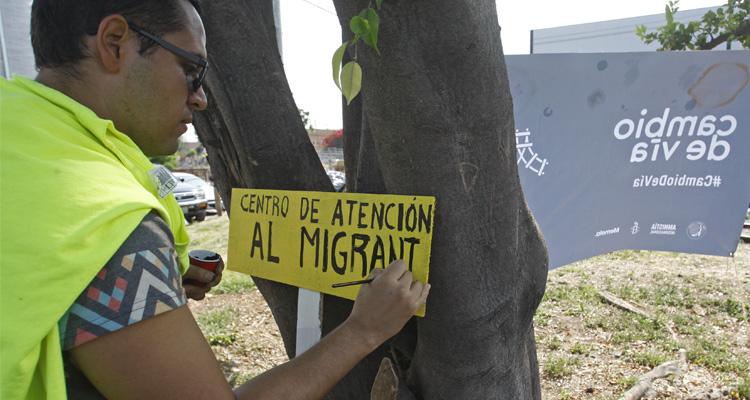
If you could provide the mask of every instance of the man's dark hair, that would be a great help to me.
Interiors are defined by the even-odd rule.
[[[89,56],[84,43],[86,36],[97,30],[100,22],[106,17],[113,14],[120,14],[129,22],[157,36],[184,29],[186,20],[179,6],[179,0],[34,0],[32,5],[31,28],[31,36],[37,69],[46,68],[62,68],[75,75],[74,67],[79,61]],[[149,39],[141,36],[140,54],[156,44]],[[188,0],[201,15],[201,0]]]

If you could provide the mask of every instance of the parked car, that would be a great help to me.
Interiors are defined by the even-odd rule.
[[[179,181],[172,192],[183,213],[188,223],[192,222],[194,217],[197,222],[205,220],[206,218],[206,210],[208,207],[208,202],[206,202],[206,196],[202,189],[199,187],[183,181]]]
[[[182,211],[187,222],[190,223],[194,219],[199,222],[205,220],[208,206],[203,189],[198,186],[188,183],[176,176],[175,173],[165,168],[165,169],[173,178],[177,185],[172,191],[176,200]],[[163,167],[158,163],[153,165]]]
[[[172,172],[176,177],[182,181],[199,187],[203,189],[208,206],[210,212],[212,208],[214,212],[216,211],[215,196],[215,191],[214,187],[199,177],[193,174],[181,172]],[[222,205],[223,208],[223,202]]]
[[[205,220],[208,206],[203,189],[194,185],[178,179],[177,185],[173,191],[174,196],[181,208],[187,222],[190,223],[194,219],[199,222]]]
[[[344,190],[346,185],[346,181],[345,174],[341,172],[333,170],[326,170],[327,173],[333,185],[336,192],[340,192]]]

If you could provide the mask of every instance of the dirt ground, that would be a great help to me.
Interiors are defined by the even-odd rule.
[[[592,307],[590,302],[583,313],[575,306],[549,297],[539,308],[549,314],[549,321],[543,326],[535,325],[543,395],[543,399],[619,399],[629,386],[624,382],[653,370],[654,365],[645,365],[638,356],[663,353],[664,344],[642,339],[626,343],[619,342],[613,337],[622,332],[610,329],[592,329],[591,325],[628,313],[602,301]],[[662,286],[685,280],[691,280],[722,289],[710,289],[700,295],[703,299],[723,301],[729,299],[746,304],[750,301],[750,245],[741,245],[734,260],[719,257],[653,252],[636,256],[632,259],[608,259],[603,257],[574,264],[574,272],[552,270],[548,278],[547,293],[559,287],[574,287],[585,277],[588,281],[587,286],[603,291],[608,287],[633,287],[635,291],[646,287],[657,292]],[[699,301],[686,311],[698,320],[700,329],[691,330],[675,327],[673,321],[679,318],[680,306],[650,306],[644,301],[634,305],[656,314],[659,321],[664,321],[673,343],[695,344],[696,340],[711,340],[715,343],[726,344],[733,355],[738,355],[744,374],[736,371],[721,371],[721,366],[708,367],[700,363],[688,362],[679,364],[684,374],[654,381],[652,385],[655,392],[646,399],[738,399],[729,389],[745,382],[750,371],[750,326],[746,317],[739,318],[706,310]],[[569,375],[561,377],[544,375],[544,368],[553,358],[576,353],[580,364],[573,367]],[[667,359],[680,359],[676,348]],[[692,288],[684,287],[683,294]],[[577,346],[585,350],[575,352]]]
[[[545,323],[536,325],[537,346],[542,384],[543,399],[617,399],[628,389],[626,383],[654,368],[634,359],[635,354],[649,353],[654,345],[647,340],[618,345],[612,339],[613,331],[604,329],[591,329],[591,321],[605,319],[617,312],[613,306],[600,301],[580,305],[581,313],[568,303],[547,297],[540,308],[545,312]],[[750,303],[750,244],[741,244],[734,259],[719,257],[656,252],[636,252],[624,255],[602,256],[549,272],[547,291],[562,287],[575,287],[585,280],[587,287],[597,290],[630,285],[636,288],[658,288],[664,280],[679,276],[691,278],[695,281],[717,282],[725,289],[712,291],[710,296],[725,296],[743,304]],[[191,302],[190,308],[197,314],[219,307],[231,307],[238,315],[233,323],[238,333],[236,342],[231,346],[213,346],[231,383],[239,383],[287,360],[276,324],[259,291],[254,289],[246,293],[213,295],[203,302]],[[738,399],[725,388],[746,382],[748,372],[721,372],[698,363],[688,362],[680,365],[685,374],[656,380],[652,386],[657,391],[648,399]],[[731,343],[734,352],[744,360],[750,360],[750,325],[746,319],[709,315],[697,304],[688,311],[705,320],[708,334]],[[556,357],[570,356],[572,350],[579,362],[561,377],[544,373],[544,368]],[[690,332],[669,328],[675,341],[690,341]],[[662,318],[669,319],[670,307],[661,307]],[[586,350],[575,353],[576,348]]]
[[[222,367],[237,375],[227,377],[232,381],[244,381],[243,377],[249,378],[288,360],[278,328],[264,298],[257,289],[243,293],[216,295],[209,294],[205,300],[198,302],[192,301],[188,304],[194,314],[198,315],[209,310],[230,306],[238,316],[233,322],[235,329],[240,332],[234,345],[230,346],[212,346],[218,358],[222,363],[227,363]]]

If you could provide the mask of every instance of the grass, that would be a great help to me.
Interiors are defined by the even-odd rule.
[[[642,260],[646,258],[650,252],[642,250],[624,250],[622,251],[614,252],[603,255],[598,257],[610,260]]]
[[[736,392],[732,394],[736,394],[735,398],[742,399],[750,399],[750,375],[746,375],[744,379],[744,382],[739,385]]]
[[[537,326],[548,326],[551,315],[549,313],[542,311],[538,309],[535,314],[534,317],[534,325]]]
[[[741,321],[745,319],[750,312],[750,308],[747,304],[741,303],[736,300],[729,298],[723,299],[707,299],[701,302],[701,305],[718,313],[724,313]]]
[[[664,354],[655,352],[646,352],[642,353],[635,353],[633,356],[634,361],[639,364],[651,368],[655,368],[655,367],[664,363],[670,361]]]
[[[191,240],[190,249],[205,249],[214,251],[220,254],[226,259],[228,244],[229,220],[226,213],[221,217],[209,218],[201,222],[193,222],[187,226],[187,231]]]
[[[619,310],[616,310],[613,315],[603,316],[593,318],[586,322],[586,327],[592,329],[603,329],[612,332],[611,341],[617,344],[625,344],[637,341],[643,341],[662,340],[666,339],[664,327],[657,319],[650,318],[634,314]]]
[[[709,367],[718,371],[729,372],[745,373],[750,369],[750,365],[746,359],[736,354],[733,350],[735,345],[719,338],[719,340],[714,340],[704,337],[696,338],[697,345],[688,350],[687,358],[691,361]]]
[[[561,378],[570,375],[573,371],[575,367],[581,364],[579,357],[563,356],[558,357],[553,357],[543,366],[543,373],[547,376],[555,378]]]
[[[675,284],[667,284],[652,288],[639,288],[639,293],[638,298],[644,300],[653,305],[664,305],[687,309],[691,308],[696,304],[696,300],[689,287],[681,287]],[[658,281],[669,278],[655,276],[654,279]]]
[[[585,356],[589,355],[591,350],[592,346],[583,344],[579,342],[577,342],[570,350],[571,355],[572,354],[585,355]]]
[[[558,336],[554,336],[550,341],[548,345],[549,349],[552,350],[556,350],[561,348],[562,347],[562,343],[559,337]]]
[[[258,375],[253,373],[249,374],[240,374],[233,371],[227,378],[228,383],[232,387],[236,387],[242,384]],[[231,371],[233,367],[229,362],[224,361],[220,364],[222,364],[222,369],[226,371]]]
[[[604,347],[609,354],[624,353],[622,360],[642,368],[651,368],[677,358],[678,350],[686,349],[688,363],[708,369],[738,389],[733,398],[750,400],[750,365],[746,352],[736,350],[750,348],[750,339],[735,340],[725,334],[739,323],[745,321],[750,309],[743,299],[749,298],[747,284],[728,280],[715,279],[710,270],[724,267],[715,258],[645,251],[623,251],[612,253],[551,271],[545,295],[534,317],[540,352],[545,351],[550,354],[539,364],[543,376],[561,383],[583,363],[601,356],[602,346],[589,344],[593,337],[602,336],[607,338]],[[202,248],[217,251],[226,258],[229,220],[225,216],[188,225],[188,232],[192,239],[191,249]],[[220,347],[236,342],[231,322],[237,316],[230,306],[209,311],[200,316],[198,321],[210,342]],[[237,293],[254,290],[254,284],[249,276],[226,270],[222,282],[212,293],[218,294]],[[625,311],[603,302],[597,294],[598,290],[606,290],[629,302],[651,311],[653,317],[646,317]],[[574,320],[584,328],[587,339],[574,338],[569,341],[560,325],[561,320]],[[671,263],[695,271],[694,266],[704,268],[706,272],[664,272],[658,263],[666,258]],[[609,378],[625,391],[635,383],[637,376],[627,373]],[[606,269],[615,262],[633,266],[627,273],[611,274]],[[561,399],[572,397],[570,388],[558,388]],[[242,382],[251,376],[231,376],[229,381]],[[748,265],[747,261],[741,261],[742,269]]]
[[[255,284],[250,276],[248,275],[236,272],[225,270],[223,274],[221,283],[212,290],[212,293],[217,294],[225,294],[242,293],[255,289]]]
[[[632,376],[627,378],[622,377],[618,377],[616,381],[618,385],[622,386],[625,390],[627,390],[633,387],[638,381],[638,377],[636,376]]]
[[[225,213],[222,217],[210,218],[202,222],[194,222],[187,226],[187,230],[191,240],[190,249],[206,249],[214,251],[222,255],[225,261],[227,260],[228,246],[229,219]],[[229,294],[246,292],[255,288],[255,284],[250,276],[225,269],[221,283],[211,291],[215,294]]]
[[[206,338],[211,345],[227,346],[235,342],[237,338],[236,334],[233,328],[233,322],[237,317],[236,312],[229,306],[215,309],[202,313],[197,317],[197,321]]]
[[[539,343],[546,343],[551,353],[542,367],[545,377],[561,378],[569,374],[581,360],[577,357],[600,356],[594,349],[573,338],[569,341],[560,340],[558,331],[549,331],[550,327],[557,327],[566,321],[578,321],[588,333],[579,334],[589,337],[598,335],[606,337],[609,354],[621,352],[627,354],[627,360],[643,367],[652,368],[677,358],[679,349],[685,349],[688,363],[707,368],[720,376],[722,380],[737,387],[737,399],[750,399],[750,365],[746,352],[736,350],[750,347],[750,340],[733,338],[729,334],[748,318],[750,307],[742,300],[748,296],[747,284],[728,275],[719,280],[711,273],[711,269],[726,268],[716,258],[644,251],[622,251],[608,254],[550,272],[546,293],[534,317]],[[623,310],[606,303],[595,293],[600,290],[606,290],[631,303],[651,312],[651,318]],[[595,279],[590,266],[594,265],[597,271],[606,269],[611,262],[634,266],[632,272]],[[676,265],[698,266],[705,269],[697,272],[693,269],[674,273],[660,267],[660,259]],[[633,384],[635,376],[620,376],[611,380],[616,381],[626,390]],[[742,261],[740,267],[746,266],[748,261]]]

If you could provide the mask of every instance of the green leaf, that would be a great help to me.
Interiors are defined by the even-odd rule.
[[[376,0],[376,5],[378,10],[382,9],[381,8],[382,0]]]
[[[377,47],[377,43],[379,28],[380,21],[378,16],[374,9],[370,8],[367,8],[360,13],[359,17],[367,21],[370,29],[368,33],[361,36],[364,42],[374,49],[375,49],[379,56],[380,54],[379,50]]]
[[[370,29],[370,26],[368,21],[360,16],[354,16],[350,21],[350,28],[355,35],[361,37],[369,33]]]
[[[669,4],[665,8],[666,19],[667,21],[667,25],[672,25],[674,22],[674,18],[672,10]]]
[[[647,29],[645,25],[637,25],[636,28],[636,34],[643,40],[646,34],[646,29]]]
[[[341,83],[342,87],[341,89],[343,94],[347,100],[347,105],[349,105],[352,99],[357,96],[361,89],[362,71],[361,67],[355,61],[351,61],[344,66],[341,73]]]
[[[333,56],[332,63],[333,79],[337,87],[341,90],[340,77],[340,73],[341,65],[346,48],[349,42],[344,42],[336,51]]]

